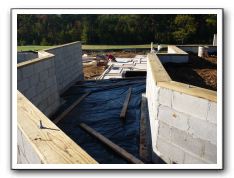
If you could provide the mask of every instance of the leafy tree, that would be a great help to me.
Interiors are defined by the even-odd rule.
[[[176,32],[175,30],[173,33],[174,38],[178,41],[181,41],[182,44],[184,44],[184,40],[185,41],[194,34],[195,34],[196,30],[196,23],[194,17],[193,17],[190,15],[177,15],[174,21],[175,25]]]
[[[188,15],[164,14],[73,14],[19,14],[17,17],[17,31],[18,45],[57,45],[80,40],[86,44],[146,44],[151,42],[160,43],[171,43],[169,44],[178,43],[212,43],[213,34],[217,32],[217,16],[213,14],[192,14]]]

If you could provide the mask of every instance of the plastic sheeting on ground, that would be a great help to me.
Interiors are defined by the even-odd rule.
[[[81,103],[60,122],[58,124],[59,127],[99,163],[110,164],[116,164],[127,163],[126,161],[95,138],[91,136],[79,127],[79,124],[83,122],[103,135],[130,153],[139,158],[139,142],[140,120],[140,108],[142,93],[145,93],[145,78],[138,78],[136,79],[119,79],[109,80],[87,81],[78,82],[78,83],[67,90],[63,95],[65,102],[59,110],[58,115],[82,95],[86,92],[91,91],[91,94],[86,97]],[[132,87],[132,94],[129,103],[125,122],[121,122],[120,117],[120,113],[128,91],[129,87]]]

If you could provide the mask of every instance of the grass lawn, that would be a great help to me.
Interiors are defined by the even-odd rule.
[[[33,46],[17,46],[17,51],[36,51],[50,48],[51,47],[53,46],[35,46],[31,45]]]
[[[82,49],[85,50],[100,50],[117,49],[132,49],[136,48],[137,49],[146,48],[150,48],[150,44],[146,44],[142,45],[82,45]],[[17,47],[17,51],[36,51],[46,49],[53,47],[54,46],[35,46],[31,45],[33,46],[19,46]],[[156,47],[156,45],[153,46]]]

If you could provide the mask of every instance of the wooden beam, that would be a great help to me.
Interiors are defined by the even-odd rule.
[[[142,161],[135,157],[131,154],[129,153],[125,150],[108,139],[101,134],[96,131],[87,125],[83,123],[82,124],[81,122],[80,127],[83,129],[103,143],[109,147],[115,152],[128,161],[135,164],[145,164]]]
[[[131,95],[132,88],[130,87],[129,86],[128,92],[125,99],[123,106],[121,111],[120,116],[121,119],[125,119],[128,105]]]
[[[84,98],[88,96],[91,92],[88,92],[84,94],[79,98],[69,107],[60,115],[55,119],[52,121],[56,124],[61,121],[64,117],[74,109]]]
[[[150,163],[151,161],[151,154],[150,147],[151,149],[149,134],[150,136],[149,129],[149,122],[148,124],[149,119],[148,112],[147,107],[148,109],[146,95],[144,94],[142,94],[141,106],[141,110],[140,127],[140,144],[139,151],[140,159],[144,161],[146,163]]]
[[[17,133],[18,137],[17,146],[19,152],[18,153],[19,158],[23,157],[25,156],[28,163],[33,164],[38,164],[38,162],[44,164],[97,164],[97,162],[85,151],[76,143],[61,130],[37,108],[24,96],[17,90],[17,125],[18,129]]]

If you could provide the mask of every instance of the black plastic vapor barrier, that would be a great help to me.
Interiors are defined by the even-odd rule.
[[[145,93],[146,83],[145,78],[136,78],[134,79],[122,79],[90,81],[86,81],[78,82],[67,90],[62,96],[65,102],[60,108],[58,113],[55,114],[54,117],[58,116],[76,100],[86,92],[91,92],[86,98],[58,123],[58,126],[72,139],[97,161],[104,164],[118,164],[129,163],[119,156],[110,149],[80,128],[78,124],[84,123],[103,135],[119,146],[121,147],[139,159],[139,142],[140,120],[140,113],[142,93]],[[123,123],[120,118],[120,113],[129,88],[131,86],[132,91],[127,110],[126,119]]]

